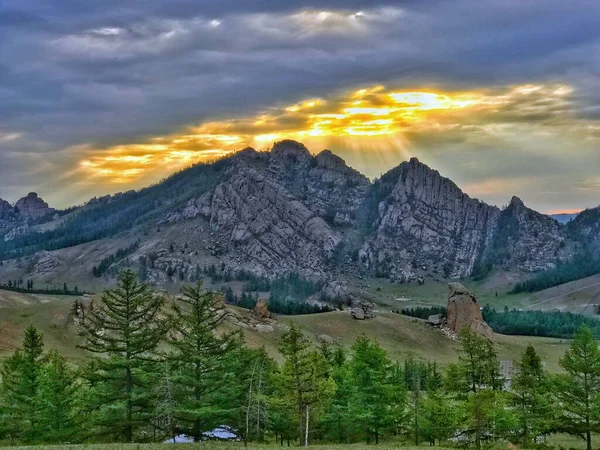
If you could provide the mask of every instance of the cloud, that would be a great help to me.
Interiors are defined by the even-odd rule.
[[[600,4],[588,1],[581,9],[560,0],[522,2],[501,0],[418,1],[300,0],[235,0],[216,2],[142,0],[90,2],[74,0],[41,3],[36,0],[5,0],[0,7],[0,133],[19,133],[21,138],[0,142],[0,153],[11,152],[13,163],[33,151],[51,161],[52,170],[22,177],[9,187],[3,180],[0,196],[12,196],[15,189],[51,189],[50,200],[63,205],[82,200],[95,189],[74,184],[73,178],[59,177],[74,170],[82,157],[89,159],[121,146],[146,145],[156,137],[185,135],[194,124],[220,123],[238,119],[275,115],[277,130],[265,123],[263,137],[301,129],[318,133],[317,122],[308,122],[304,114],[284,113],[285,108],[310,99],[323,99],[339,113],[336,100],[361,88],[382,85],[402,92],[419,91],[434,93],[476,92],[484,96],[510,95],[509,86],[570,86],[572,93],[552,98],[552,105],[545,104],[547,91],[522,97],[516,92],[495,107],[464,108],[438,115],[430,113],[424,124],[394,117],[394,127],[411,125],[399,134],[390,129],[387,138],[360,137],[358,132],[384,131],[386,117],[364,117],[354,124],[354,133],[331,133],[327,136],[306,136],[316,146],[329,145],[373,176],[399,162],[398,158],[418,153],[459,181],[474,182],[474,175],[462,168],[467,156],[488,155],[478,173],[496,179],[506,153],[537,165],[547,164],[558,181],[555,168],[566,161],[557,148],[558,141],[572,158],[566,163],[582,170],[585,176],[600,164],[589,149],[597,145],[600,104],[597,73],[600,68],[600,30],[597,26]],[[569,188],[561,201],[582,204],[596,202],[590,192],[588,197]],[[527,190],[535,207],[549,204],[535,188]],[[249,123],[236,123],[237,133],[256,133]],[[341,130],[351,128],[346,117],[332,121]],[[191,149],[194,160],[204,148],[196,140]],[[4,167],[0,166],[0,177],[11,178]],[[97,184],[98,192],[108,186]],[[550,190],[540,184],[539,192]],[[436,122],[437,131],[427,124]]]

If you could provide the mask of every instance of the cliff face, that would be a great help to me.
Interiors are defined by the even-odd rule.
[[[224,237],[227,253],[232,251],[241,256],[243,262],[253,261],[266,275],[275,275],[287,272],[298,272],[308,278],[324,278],[324,265],[342,239],[323,220],[287,192],[285,188],[271,181],[254,169],[242,169],[226,182],[217,186],[212,195],[205,197],[202,212],[210,222],[211,229]]]
[[[453,182],[413,158],[392,171],[380,182],[387,185],[381,187],[384,196],[380,199],[374,233],[361,250],[360,258],[369,267],[396,280],[406,281],[416,278],[416,270],[441,272],[447,277],[458,277],[470,274],[479,256],[491,242],[500,213],[500,209],[471,198],[460,190]]]

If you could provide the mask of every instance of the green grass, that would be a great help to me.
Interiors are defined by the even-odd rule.
[[[441,334],[438,330],[430,328],[423,322],[390,312],[390,307],[378,307],[377,317],[371,320],[359,321],[352,319],[348,311],[338,311],[320,314],[280,317],[279,321],[284,324],[295,321],[316,344],[318,335],[325,334],[331,336],[337,344],[348,349],[362,333],[378,341],[393,361],[402,360],[411,355],[426,360],[436,361],[443,366],[457,361],[459,345]],[[76,346],[81,338],[77,334],[77,327],[70,313],[73,297],[39,296],[33,297],[27,294],[19,294],[19,299],[12,298],[11,306],[0,307],[0,361],[19,347],[24,329],[29,325],[34,325],[44,333],[46,349],[56,349],[76,365],[88,356]],[[559,371],[558,361],[568,346],[568,340],[534,337],[496,335],[495,342],[501,359],[518,359],[528,343],[532,343],[551,371]],[[281,360],[277,347],[284,330],[278,327],[273,333],[262,333],[248,329],[242,330],[248,345],[254,348],[264,347],[268,353],[276,359]],[[227,325],[228,329],[238,329],[232,325]]]

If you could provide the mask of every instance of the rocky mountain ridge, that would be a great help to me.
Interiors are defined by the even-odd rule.
[[[28,225],[31,220],[40,219],[52,215],[56,210],[52,208],[42,199],[35,192],[31,192],[26,196],[19,199],[13,207],[7,200],[0,199],[0,231],[4,230],[4,238],[10,240],[18,235],[22,235],[28,233]]]
[[[151,281],[161,285],[175,279],[192,280],[209,266],[230,277],[242,272],[270,278],[297,272],[303,278],[325,282],[344,277],[381,276],[400,283],[421,280],[428,276],[449,279],[464,277],[488,267],[501,266],[532,272],[551,267],[568,256],[564,249],[577,247],[583,238],[600,242],[600,215],[582,214],[568,225],[582,224],[578,233],[573,233],[553,219],[528,208],[515,196],[504,210],[469,197],[454,183],[415,158],[401,164],[372,182],[328,150],[312,155],[304,145],[294,141],[280,141],[267,153],[248,148],[215,163],[195,166],[147,189],[93,199],[73,214],[68,223],[56,222],[53,234],[41,235],[34,229],[20,228],[53,212],[36,194],[30,194],[13,206],[0,200],[0,221],[9,225],[0,234],[6,242],[0,246],[0,259],[28,257],[37,251],[52,250],[64,262],[71,257],[65,249],[93,242],[96,250],[116,240],[140,241],[138,248],[127,258],[128,264],[151,264],[143,269]],[[36,232],[36,246],[24,248],[20,243]],[[84,264],[96,264],[100,262],[89,257]],[[52,221],[48,219],[47,229],[52,229]]]

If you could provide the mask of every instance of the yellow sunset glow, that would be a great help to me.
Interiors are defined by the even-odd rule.
[[[90,177],[112,183],[125,183],[166,174],[198,162],[213,160],[250,145],[264,151],[275,141],[287,138],[322,143],[334,138],[352,138],[365,148],[375,147],[374,143],[411,144],[411,136],[417,134],[424,139],[444,133],[485,133],[492,136],[528,114],[552,113],[559,110],[572,90],[568,85],[532,85],[511,86],[493,91],[444,92],[429,90],[407,90],[389,89],[381,85],[362,88],[345,94],[326,98],[311,98],[246,117],[204,123],[189,127],[182,133],[155,137],[145,142],[121,145],[100,149],[88,149],[78,168]]]

